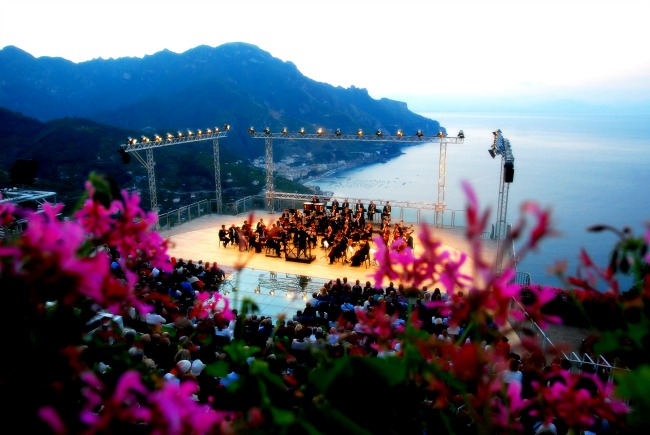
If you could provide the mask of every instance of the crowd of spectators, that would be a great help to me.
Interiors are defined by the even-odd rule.
[[[376,347],[376,334],[360,319],[378,309],[391,319],[393,329],[403,328],[410,308],[412,317],[420,322],[420,328],[442,343],[458,343],[465,339],[467,325],[451,325],[445,307],[449,297],[437,288],[431,291],[425,286],[415,294],[404,289],[403,285],[391,282],[384,288],[373,285],[368,281],[351,283],[344,277],[328,281],[306,301],[303,310],[274,319],[261,313],[239,313],[237,309],[231,310],[235,316],[231,321],[217,315],[199,319],[190,315],[190,309],[200,292],[216,293],[226,276],[217,263],[171,258],[172,272],[163,272],[146,264],[141,265],[138,286],[150,288],[150,292],[168,296],[175,304],[154,303],[154,311],[143,318],[135,315],[124,319],[122,331],[107,322],[89,334],[89,339],[104,341],[106,346],[93,346],[90,354],[101,373],[109,373],[120,365],[124,354],[133,362],[143,365],[151,373],[172,382],[197,381],[199,388],[194,400],[222,409],[236,406],[243,399],[232,394],[227,387],[247,372],[248,367],[233,362],[226,347],[237,340],[253,351],[248,361],[261,359],[267,362],[271,371],[286,379],[286,393],[297,389],[307,380],[307,374],[316,364],[320,355],[335,358],[346,355],[384,358],[400,354],[402,343],[396,339],[389,347]],[[552,370],[541,354],[520,355],[511,351],[507,337],[489,333],[482,345],[487,350],[492,347],[500,356],[492,367],[492,375],[506,384],[516,382],[522,384],[522,395],[531,394],[533,383],[538,381],[540,369]],[[551,433],[562,433],[561,423],[542,426],[538,420],[525,421],[531,431],[541,428]],[[229,365],[226,375],[216,376],[206,373],[205,367],[217,362]],[[293,400],[289,393],[281,400]],[[562,365],[560,369],[569,370],[569,366]],[[558,366],[567,362],[553,361]]]

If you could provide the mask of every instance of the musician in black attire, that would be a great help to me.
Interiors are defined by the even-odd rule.
[[[332,247],[328,256],[330,260],[330,264],[333,264],[335,259],[342,256],[347,248],[348,244],[348,239],[346,235],[341,231],[337,236],[338,241],[334,241],[334,246]]]
[[[391,206],[389,201],[387,201],[383,208],[382,213],[382,219],[386,219],[389,223],[390,222],[391,216]]]
[[[351,266],[356,267],[360,266],[363,261],[369,253],[370,247],[369,242],[365,240],[361,240],[359,249],[354,253],[350,260]]]
[[[224,247],[228,247],[227,246],[231,240],[228,235],[228,231],[225,227],[225,224],[221,226],[221,228],[218,233],[219,240],[223,242]]]
[[[301,252],[307,258],[307,246],[309,241],[309,237],[308,233],[302,224],[299,224],[298,228],[294,235],[294,245],[297,246],[297,257],[301,257]]]
[[[374,219],[374,215],[376,212],[376,206],[374,203],[374,201],[370,201],[367,212],[368,220],[372,222]]]

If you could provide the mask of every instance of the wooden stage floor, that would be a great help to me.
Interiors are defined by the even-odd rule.
[[[169,229],[161,231],[161,235],[170,241],[168,252],[170,256],[187,260],[216,262],[229,276],[228,284],[224,289],[232,303],[238,308],[238,300],[244,297],[250,298],[258,304],[262,315],[274,317],[281,313],[293,315],[295,311],[304,307],[304,302],[300,297],[305,292],[297,291],[303,288],[310,294],[328,281],[346,277],[352,285],[358,279],[363,286],[367,280],[375,284],[372,274],[378,269],[375,265],[355,267],[342,263],[329,264],[327,252],[318,247],[312,251],[313,261],[309,263],[287,261],[283,254],[282,258],[266,256],[264,248],[260,254],[253,251],[240,252],[237,247],[222,248],[218,240],[218,231],[223,223],[228,229],[232,223],[240,227],[251,215],[207,215]],[[468,245],[464,238],[462,227],[451,229],[434,229],[436,236],[444,244],[444,248],[456,253],[460,251],[467,252]],[[268,224],[277,220],[280,215],[259,211],[253,214],[252,222],[257,223],[261,217]],[[496,241],[485,240],[485,255],[492,259],[496,257]],[[462,271],[472,276],[472,262],[469,258]],[[415,245],[415,254],[419,255],[418,239],[414,233]],[[379,284],[386,287],[389,282],[384,282]],[[295,291],[284,291],[285,287]],[[272,290],[276,290],[274,295],[269,294]],[[259,293],[254,292],[259,288]]]

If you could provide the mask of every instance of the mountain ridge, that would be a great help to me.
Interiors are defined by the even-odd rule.
[[[165,50],[139,58],[97,59],[76,63],[62,58],[36,57],[16,47],[10,46],[0,50],[0,106],[44,123],[50,128],[56,119],[79,120],[80,126],[70,128],[101,132],[105,137],[89,137],[85,144],[77,133],[65,132],[74,141],[66,145],[51,140],[50,146],[64,147],[88,157],[88,170],[92,170],[97,161],[119,160],[115,150],[127,137],[208,128],[228,124],[232,127],[227,138],[220,142],[223,165],[239,161],[246,164],[265,155],[264,140],[255,140],[247,133],[249,128],[297,131],[301,128],[314,133],[318,127],[330,132],[339,129],[346,133],[356,133],[359,128],[369,133],[380,129],[386,134],[394,134],[399,129],[410,135],[421,129],[426,136],[436,136],[443,129],[438,122],[409,111],[406,103],[384,98],[377,100],[370,97],[366,89],[353,86],[347,89],[316,81],[304,76],[293,62],[280,60],[253,44],[237,42],[214,47],[201,45],[181,53]],[[398,155],[407,144],[391,142],[365,143],[285,140],[274,143],[274,160],[298,156],[297,165],[335,165],[342,160],[352,166],[387,160]],[[14,157],[19,149],[11,149],[17,139],[0,134],[0,150]],[[176,163],[186,167],[194,157],[183,150],[170,150]],[[87,144],[103,143],[97,151],[103,154],[92,158],[82,151]],[[43,151],[51,166],[59,167],[59,153]],[[168,174],[181,172],[173,166],[157,162],[156,172],[163,170]],[[197,165],[209,167],[209,157],[202,148],[193,148],[203,161]],[[208,188],[215,181],[208,171],[200,171],[207,180],[194,181]],[[91,121],[107,127],[88,129],[80,119]],[[22,137],[21,141],[37,148],[38,139]],[[0,160],[5,168],[12,162]],[[71,171],[60,165],[66,176]]]

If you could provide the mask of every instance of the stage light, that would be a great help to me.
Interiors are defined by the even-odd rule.
[[[376,135],[376,136],[381,137],[382,137],[383,133],[382,135],[382,130],[377,130]]]
[[[215,127],[214,132],[217,133],[221,130],[220,129],[219,127]]]
[[[143,135],[141,137],[141,142],[144,143],[148,143],[150,141],[148,137]]]
[[[301,127],[299,131],[300,134],[303,135],[305,134],[305,129]]]
[[[440,138],[444,138],[445,136],[443,132],[441,131],[439,131],[437,136]]]
[[[417,130],[417,134],[416,132],[417,137],[421,137],[419,138],[423,137],[423,133],[422,130]]]
[[[363,132],[362,129],[359,129],[357,133],[357,136],[361,137],[363,136]]]
[[[337,137],[338,136],[341,136],[341,131],[340,129],[336,129],[335,133]]]
[[[208,128],[207,130],[206,128],[206,134],[211,135],[213,133],[212,129]]]
[[[307,301],[308,299],[308,297],[306,293],[303,293],[302,298],[300,298],[304,301]]]
[[[268,135],[271,133],[269,128],[267,126],[264,130],[264,133]]]
[[[166,138],[169,142],[170,141],[175,138],[174,137],[171,133],[167,132],[166,134]]]
[[[252,133],[253,135],[255,131],[253,127],[251,127],[248,129],[248,133],[252,135]]]
[[[464,139],[465,138],[463,130],[460,130],[458,134],[458,138]]]
[[[288,130],[285,126],[282,130],[282,134],[286,135],[287,133],[288,135]]]
[[[488,151],[490,155],[493,159],[496,157],[497,153],[495,148],[489,148]]]
[[[318,128],[317,130],[317,134],[320,136],[322,136],[323,132],[323,129],[322,128]]]
[[[134,139],[130,137],[128,137],[127,142],[128,145],[135,145],[137,143],[137,139]]]
[[[177,132],[177,137],[180,138],[181,138],[185,135],[180,131]]]
[[[254,292],[257,294],[260,294],[260,289],[261,288],[257,287]]]
[[[275,290],[271,290],[269,293],[269,295],[274,296],[275,294]]]
[[[190,137],[191,137],[195,134],[190,130],[188,128],[187,132],[187,136]]]
[[[398,137],[402,137],[403,135],[403,133],[401,129],[399,129],[396,134]]]
[[[201,129],[198,129],[196,134],[198,134],[196,135],[200,137],[204,134],[203,133]]]
[[[154,137],[154,141],[157,142],[161,142],[162,140],[162,138],[157,134],[155,134]]]

